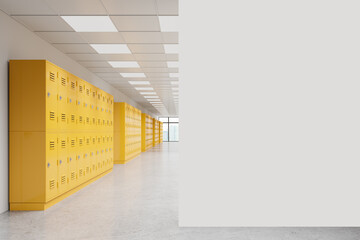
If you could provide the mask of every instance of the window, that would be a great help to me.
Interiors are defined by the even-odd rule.
[[[167,117],[166,118],[162,117],[158,119],[160,120],[159,121],[163,122],[163,141],[166,142],[178,142],[179,140],[179,118]]]

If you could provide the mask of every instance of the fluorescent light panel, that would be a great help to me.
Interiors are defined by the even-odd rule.
[[[156,95],[156,92],[140,92],[141,95]]]
[[[131,54],[131,52],[126,44],[90,44],[90,46],[96,50],[99,54]]]
[[[155,90],[151,87],[136,87],[135,89],[139,91],[153,90]]]
[[[174,85],[179,85],[179,82],[177,81],[172,81],[171,84]]]
[[[115,26],[111,20],[108,16],[61,16],[62,19],[74,29],[74,31],[79,32],[118,32],[118,31]]]
[[[172,77],[179,77],[179,74],[177,73],[169,73],[169,76]]]
[[[151,99],[155,99],[160,97],[157,96],[144,96],[144,98]]]
[[[168,61],[167,64],[168,67],[171,68],[178,68],[179,67],[179,63],[174,61]]]
[[[152,101],[155,102],[161,102],[161,100],[159,99],[146,99],[150,102]]]
[[[117,68],[140,68],[139,64],[135,61],[108,61],[108,62],[112,67]]]
[[[120,75],[124,78],[132,78],[136,77],[137,78],[142,78],[140,77],[144,78],[146,77],[144,73],[120,73]]]
[[[135,85],[150,85],[150,82],[148,81],[128,81],[130,84]]]
[[[173,53],[177,53],[179,52],[178,49],[178,44],[164,44],[165,53],[169,54]]]
[[[157,17],[159,18],[160,27],[162,32],[178,32],[179,30],[179,17],[177,16],[161,16]]]

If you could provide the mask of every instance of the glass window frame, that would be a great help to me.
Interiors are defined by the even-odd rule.
[[[170,141],[170,124],[179,124],[179,121],[175,122],[170,122],[170,118],[172,118],[174,117],[159,117],[159,122],[160,120],[160,118],[163,119],[167,118],[166,119],[168,120],[166,121],[162,122],[167,124],[167,132],[168,136],[167,137],[168,141],[163,141],[166,142],[180,142],[178,141]],[[164,133],[164,129],[165,129],[163,124],[163,131]]]

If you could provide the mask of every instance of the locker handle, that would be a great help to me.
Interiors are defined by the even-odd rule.
[[[50,167],[50,163],[49,164],[48,162],[47,167]]]
[[[48,91],[47,96],[50,97],[50,92],[49,93]]]

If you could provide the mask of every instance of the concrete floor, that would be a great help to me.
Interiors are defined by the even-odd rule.
[[[125,165],[115,165],[113,172],[90,185],[44,212],[7,212],[0,215],[0,239],[16,239],[27,240],[34,239],[38,240],[43,239],[76,239],[99,240],[103,239],[146,240],[202,240],[228,240],[233,239],[256,240],[317,240],[321,239],[328,240],[360,240],[360,228],[178,228],[177,223],[177,164],[179,159],[178,148],[178,143],[163,143],[138,157]]]

